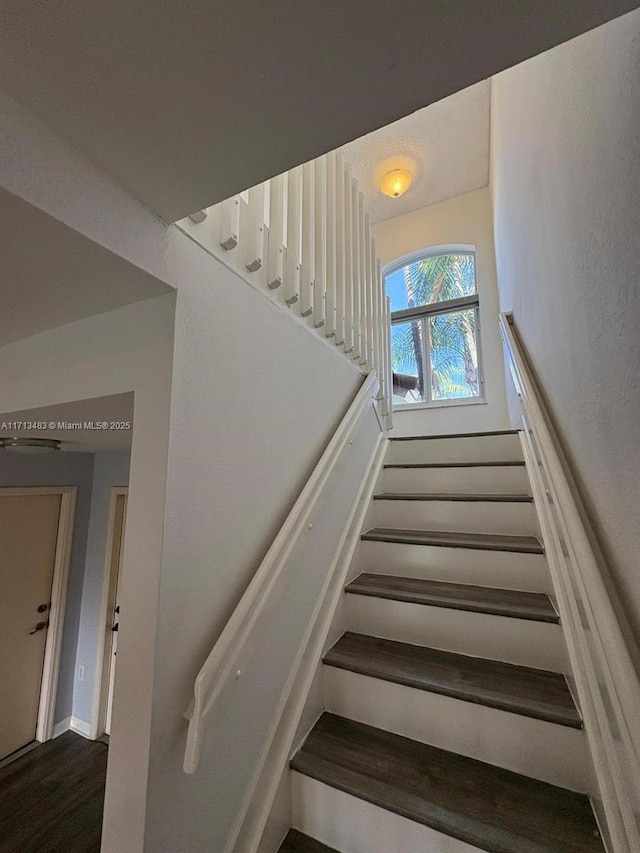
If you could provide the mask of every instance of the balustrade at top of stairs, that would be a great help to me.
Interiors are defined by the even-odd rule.
[[[382,416],[388,429],[392,426],[391,396],[392,392],[390,353],[390,301],[387,296],[365,198],[340,151],[333,151],[181,221],[177,225],[243,279],[277,304],[363,370],[375,369],[380,380],[380,398],[384,403]]]

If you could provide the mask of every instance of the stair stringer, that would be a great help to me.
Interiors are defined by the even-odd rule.
[[[592,528],[570,465],[563,452],[551,418],[530,366],[511,314],[500,314],[500,328],[507,365],[519,403],[522,446],[535,500],[553,586],[556,606],[561,618],[571,666],[569,681],[582,711],[595,780],[591,801],[607,851],[611,853],[633,853],[640,849],[640,745],[637,722],[640,717],[640,680],[637,669],[640,653],[610,580],[607,563]]]

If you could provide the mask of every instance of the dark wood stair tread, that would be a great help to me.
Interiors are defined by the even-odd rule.
[[[316,840],[311,838],[297,830],[291,829],[287,835],[283,843],[279,849],[278,853],[338,853],[335,848],[331,848]]]
[[[395,543],[465,548],[489,550],[519,552],[535,554],[543,554],[542,544],[537,537],[439,531],[376,527],[362,534],[362,539],[368,541],[378,541]]]
[[[447,462],[413,463],[386,463],[382,466],[386,469],[424,469],[459,468],[492,467],[512,467],[516,466],[523,467],[525,464],[524,460],[505,460],[503,461],[469,461]]]
[[[500,768],[331,714],[324,713],[290,763],[292,769],[366,801],[492,853],[605,853],[591,808],[586,796]]]
[[[499,430],[497,431],[478,432],[472,433],[450,434],[425,435],[411,436],[392,436],[388,439],[393,442],[398,442],[420,440],[445,439],[454,438],[467,438],[491,436],[506,435],[514,435],[518,434],[518,430]]]
[[[346,592],[406,602],[550,623],[559,623],[559,617],[550,599],[546,594],[431,580],[419,578],[410,578],[363,572],[345,587]]]
[[[563,675],[533,668],[359,634],[346,632],[324,656],[325,664],[368,676],[446,696],[578,729],[582,728],[582,721]]]
[[[386,492],[373,495],[374,500],[435,501],[484,502],[512,502],[525,503],[533,501],[533,496],[526,494],[514,494],[476,493],[391,493]]]

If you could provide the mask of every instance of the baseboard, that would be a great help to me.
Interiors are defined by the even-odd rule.
[[[54,739],[58,737],[62,734],[67,731],[71,728],[72,716],[69,716],[54,724],[53,728],[52,737]]]
[[[70,730],[88,739],[92,739],[91,725],[85,721],[72,715],[54,724],[52,735],[52,740]]]
[[[76,733],[88,739],[91,739],[91,724],[77,717],[73,716],[70,719],[70,723],[69,728]]]

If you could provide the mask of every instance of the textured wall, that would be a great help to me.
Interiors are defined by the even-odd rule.
[[[634,12],[498,76],[493,82],[492,174],[494,198],[496,249],[501,309],[512,311],[577,479],[594,527],[607,555],[613,578],[636,633],[640,637],[640,518],[640,246],[638,202],[640,198],[640,12]]]
[[[4,452],[0,452],[0,487],[77,486],[77,497],[62,645],[54,722],[62,721],[73,713],[75,667],[78,638],[89,525],[93,476],[93,454],[60,452],[33,456]]]
[[[482,358],[484,367],[486,403],[406,411],[394,410],[394,435],[461,433],[508,428],[504,388],[504,374],[503,359],[497,324],[498,305],[491,205],[489,189],[485,187],[377,224],[374,229],[379,255],[385,264],[411,252],[443,244],[473,244],[476,248],[477,282],[480,301]]]

